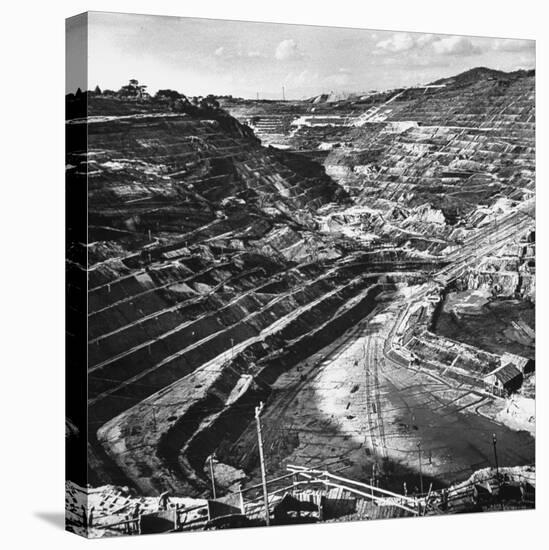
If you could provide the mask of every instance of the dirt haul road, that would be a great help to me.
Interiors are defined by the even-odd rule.
[[[534,460],[535,441],[528,433],[514,431],[482,415],[482,408],[493,400],[467,386],[448,382],[432,374],[400,366],[384,356],[383,344],[407,301],[405,294],[397,292],[379,305],[372,314],[336,341],[279,378],[262,416],[264,446],[267,458],[267,469],[270,474],[280,473],[290,463],[313,467],[345,468],[345,476],[368,482],[373,475],[385,487],[401,490],[405,481],[410,492],[419,486],[419,456],[420,452],[426,491],[430,481],[439,486],[466,479],[474,470],[494,464],[492,433],[496,434],[499,466],[528,464]],[[235,446],[236,454],[245,460],[256,452],[255,431],[251,425]],[[256,470],[251,483],[259,481]]]

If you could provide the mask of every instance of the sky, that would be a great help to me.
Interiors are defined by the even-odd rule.
[[[250,98],[273,99],[281,98],[284,86],[286,99],[298,99],[329,92],[362,92],[430,82],[439,78],[451,76],[471,68],[481,66],[508,71],[521,68],[530,69],[535,67],[535,42],[530,40],[491,38],[310,26],[95,12],[90,12],[88,19],[88,86],[116,90],[133,78],[148,86],[150,92],[165,88],[174,89],[189,96],[211,94]],[[69,50],[71,41],[69,36],[67,43]]]

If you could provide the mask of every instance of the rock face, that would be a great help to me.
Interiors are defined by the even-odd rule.
[[[257,467],[257,451],[234,446],[253,432],[254,408],[281,390],[273,388],[282,375],[290,371],[301,380],[302,361],[320,352],[371,313],[399,285],[424,283],[430,273],[440,269],[442,286],[495,288],[503,296],[534,299],[533,239],[522,211],[513,251],[490,246],[487,234],[508,235],[517,203],[525,202],[534,192],[533,76],[520,74],[508,77],[482,73],[474,78],[456,79],[433,91],[407,90],[324,103],[296,102],[277,110],[276,103],[250,105],[234,101],[227,106],[240,121],[218,107],[90,96],[69,103],[67,174],[71,185],[87,185],[88,239],[71,239],[69,269],[88,274],[88,407],[89,483],[131,485],[147,496],[170,490],[193,497],[207,493],[210,483],[205,460],[217,451],[225,489]],[[490,253],[482,262],[465,260],[460,247],[472,250],[479,234]],[[287,452],[300,443],[298,434],[287,442]],[[70,429],[69,438],[85,439],[84,432]],[[287,149],[263,146],[253,128],[265,144],[274,143]],[[504,216],[503,231],[496,224]]]

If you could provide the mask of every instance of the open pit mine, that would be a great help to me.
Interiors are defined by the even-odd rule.
[[[75,238],[78,221],[69,214],[67,275],[84,281],[84,287],[69,287],[68,293],[87,293],[86,416],[68,407],[67,448],[86,447],[89,468],[86,474],[68,464],[67,521],[74,531],[86,529],[94,536],[289,523],[367,519],[534,507],[535,495],[535,112],[533,71],[502,72],[479,68],[426,85],[343,97],[328,94],[301,101],[261,101],[224,97],[188,98],[174,91],[150,97],[134,81],[118,92],[85,92],[67,96],[67,185],[87,187],[87,240]]]

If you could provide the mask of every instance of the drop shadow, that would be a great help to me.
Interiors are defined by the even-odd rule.
[[[64,512],[35,512],[34,516],[51,525],[61,530],[65,530],[65,516]]]

